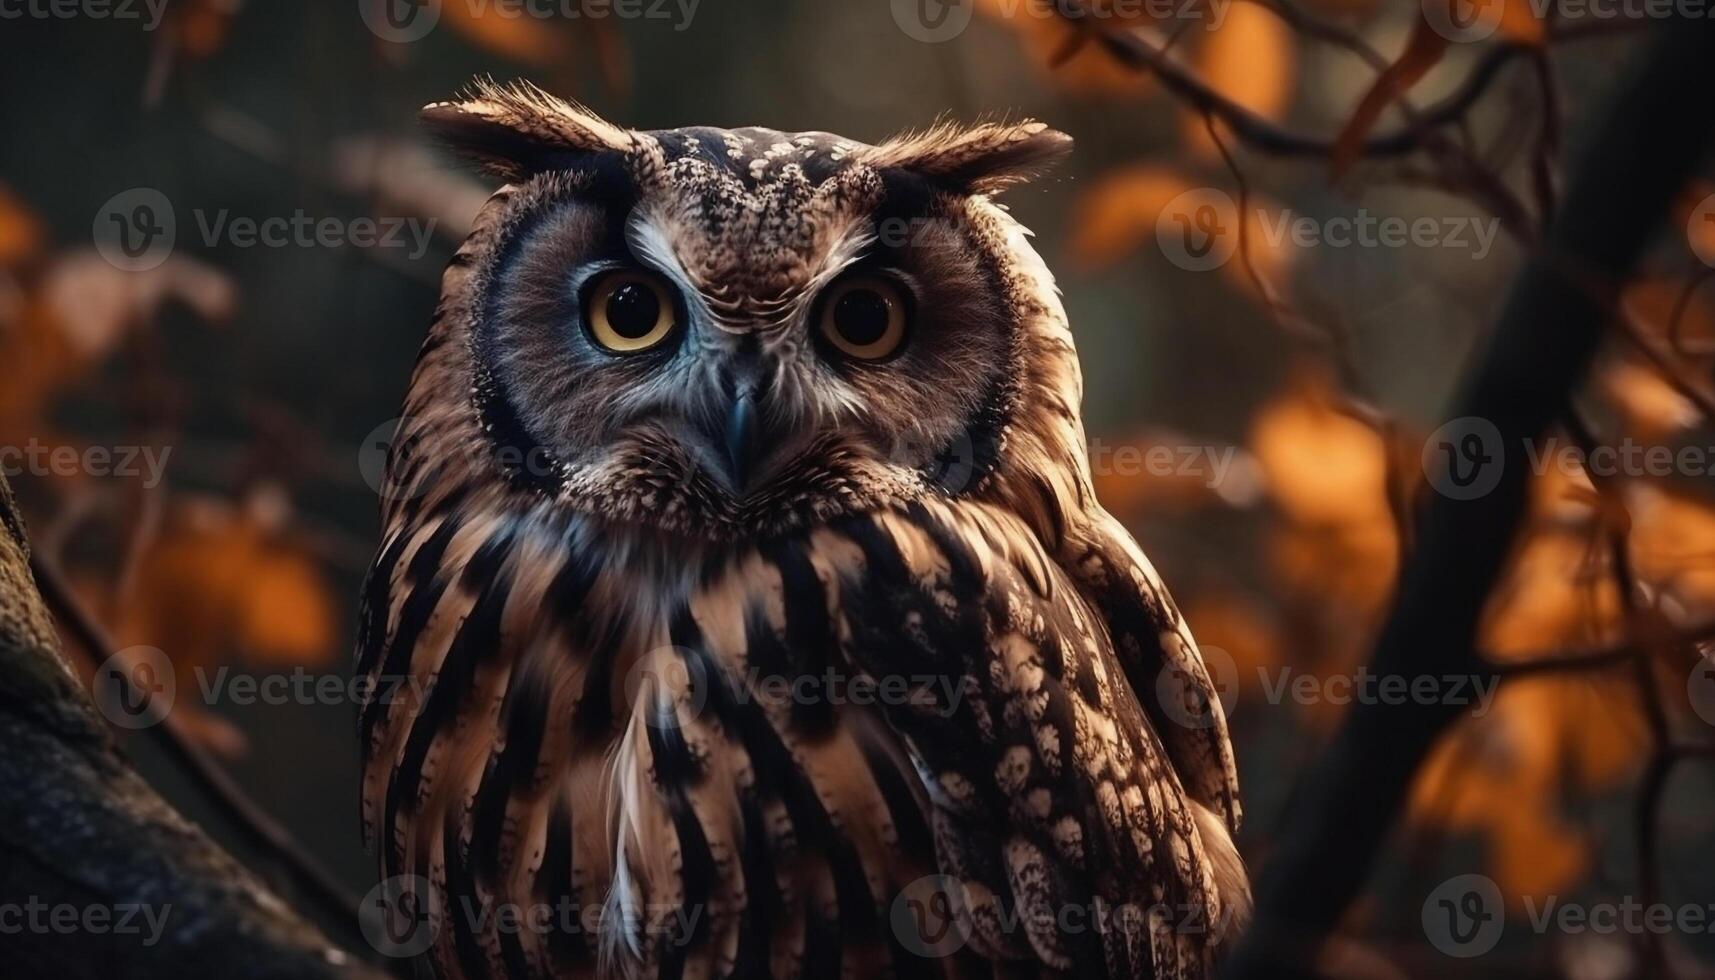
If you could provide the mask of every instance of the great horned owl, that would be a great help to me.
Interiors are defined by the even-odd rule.
[[[1091,492],[1073,342],[1050,273],[994,196],[1069,149],[1070,138],[1034,122],[943,125],[871,146],[831,135],[750,128],[629,131],[532,87],[478,84],[466,100],[428,106],[424,119],[438,135],[504,180],[451,262],[387,466],[384,541],[366,587],[358,670],[379,692],[362,709],[364,824],[382,864],[433,921],[432,964],[445,977],[1203,977],[1248,909],[1248,885],[1231,837],[1241,819],[1232,749],[1198,649],[1150,564]]]

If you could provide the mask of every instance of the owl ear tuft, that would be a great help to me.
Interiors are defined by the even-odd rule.
[[[943,120],[925,130],[900,134],[862,153],[861,161],[875,168],[903,170],[967,194],[994,194],[1039,175],[1071,151],[1072,138],[1033,119],[1016,122],[992,121],[965,126]]]
[[[590,153],[627,152],[634,148],[636,138],[630,131],[610,123],[584,107],[552,95],[527,81],[502,85],[486,78],[474,81],[466,98],[428,105],[419,113],[424,126],[438,139],[493,174],[507,180],[520,180],[540,171],[566,165],[574,157]]]

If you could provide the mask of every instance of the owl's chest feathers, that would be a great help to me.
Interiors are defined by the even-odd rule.
[[[388,694],[365,706],[365,822],[393,868],[431,866],[450,857],[441,827],[463,824],[458,836],[496,844],[488,886],[501,893],[527,893],[554,835],[570,830],[577,881],[567,884],[582,900],[600,902],[623,865],[613,837],[621,825],[647,836],[664,829],[649,713],[681,710],[691,729],[697,726],[691,668],[742,679],[759,636],[784,637],[787,605],[823,624],[817,657],[829,657],[825,583],[837,575],[838,547],[804,534],[791,543],[710,546],[640,530],[600,528],[545,516],[445,514],[399,531],[379,558],[372,585],[388,587],[368,600],[376,634],[364,640],[361,667]]]
[[[569,718],[583,748],[602,748],[626,727],[642,681],[652,679],[663,664],[695,651],[742,669],[745,630],[780,616],[782,574],[762,553],[787,547],[763,542],[718,545],[643,529],[529,516],[463,514],[432,519],[402,532],[385,605],[388,628],[384,653],[369,671],[384,678],[408,673],[412,689],[430,690],[452,684],[456,689],[431,695],[409,712],[389,711],[381,725],[397,741],[399,722],[461,727],[485,714],[503,739],[511,717],[546,709],[550,718]],[[807,559],[795,567],[819,593],[821,584]],[[810,551],[808,534],[787,550]]]
[[[690,659],[743,677],[759,657],[780,670],[827,664],[864,618],[896,613],[871,601],[850,609],[852,589],[879,570],[887,584],[930,597],[940,606],[953,601],[954,577],[980,577],[992,562],[1008,563],[1045,588],[1048,560],[1024,523],[987,507],[934,505],[851,516],[826,527],[738,544],[714,544],[645,529],[557,519],[548,514],[449,514],[401,531],[375,568],[377,584],[388,583],[386,598],[370,597],[387,626],[386,636],[364,641],[371,675],[409,675],[414,687],[456,685],[409,712],[387,711],[382,727],[429,722],[446,727],[484,713],[503,740],[520,710],[573,720],[581,741],[602,742],[625,728],[643,676],[652,678],[660,664]]]
[[[373,729],[365,771],[365,808],[391,873],[422,873],[442,888],[505,902],[564,894],[601,923],[587,940],[591,956],[641,956],[655,918],[685,907],[707,909],[713,935],[728,932],[751,900],[743,889],[781,878],[793,887],[883,893],[934,871],[923,814],[929,806],[974,820],[994,810],[994,797],[978,793],[947,733],[1014,731],[1021,745],[1060,745],[1029,714],[1046,671],[1063,677],[1066,694],[1105,707],[1111,670],[1076,666],[1100,630],[1025,520],[997,507],[965,501],[927,503],[845,517],[815,529],[734,546],[700,544],[645,531],[602,528],[540,512],[524,516],[450,515],[408,532],[396,560],[382,670],[404,642],[412,674],[431,679],[426,702],[392,707]],[[842,685],[855,678],[906,683],[866,690]],[[772,869],[752,882],[747,860]]]

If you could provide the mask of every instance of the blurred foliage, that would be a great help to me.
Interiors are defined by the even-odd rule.
[[[1307,6],[1387,54],[1382,69],[1289,25],[1269,4],[1233,3],[1218,31],[1110,17],[1097,30],[1174,29],[1169,42],[1213,89],[1262,119],[1328,135],[1329,159],[1293,163],[1256,154],[1062,19],[1029,14],[1030,4],[983,0],[966,36],[939,46],[912,41],[881,4],[707,2],[684,30],[657,21],[504,19],[470,3],[444,3],[442,29],[413,45],[383,42],[364,29],[353,2],[278,4],[184,0],[153,34],[114,21],[6,23],[0,43],[0,343],[0,446],[171,446],[167,483],[51,473],[18,481],[38,537],[122,643],[161,647],[180,668],[343,672],[359,579],[375,536],[375,502],[358,463],[364,437],[393,416],[433,305],[439,268],[464,233],[486,190],[418,140],[411,116],[479,72],[530,76],[629,125],[766,124],[876,138],[940,114],[1014,109],[1044,117],[1080,141],[1070,169],[1010,199],[1059,272],[1087,371],[1086,413],[1097,445],[1231,452],[1226,471],[1096,468],[1098,492],[1163,568],[1201,641],[1238,668],[1233,720],[1247,801],[1246,853],[1265,861],[1268,830],[1296,774],[1340,717],[1337,704],[1269,703],[1256,679],[1283,668],[1323,680],[1356,672],[1389,599],[1401,554],[1399,511],[1424,490],[1418,451],[1465,353],[1491,318],[1522,251],[1506,241],[1481,263],[1443,249],[1308,249],[1267,238],[1259,214],[1454,216],[1481,213],[1422,173],[1381,178],[1357,150],[1366,137],[1401,120],[1398,96],[1443,97],[1476,56],[1427,29],[1414,4],[1321,0]],[[1462,724],[1417,778],[1398,862],[1348,928],[1402,964],[1425,961],[1417,910],[1425,884],[1480,864],[1515,906],[1528,896],[1625,893],[1636,872],[1612,815],[1633,789],[1652,748],[1635,670],[1626,665],[1508,681],[1488,713]],[[1550,466],[1538,478],[1529,525],[1484,619],[1484,649],[1505,663],[1619,642],[1646,620],[1689,622],[1715,613],[1715,522],[1707,478],[1629,481],[1605,494],[1585,476]],[[352,706],[195,707],[187,727],[349,883],[366,885],[371,871],[357,847]],[[1615,345],[1583,398],[1607,442],[1715,446],[1706,414],[1715,321],[1706,293],[1687,291],[1683,243],[1625,289],[1622,304],[1656,356]],[[271,250],[195,240],[192,213],[405,217],[435,221],[436,246],[422,258],[357,247]],[[92,249],[91,224],[105,199],[138,185],[162,189],[179,207],[180,248],[150,272],[119,272]],[[1175,268],[1155,245],[1165,210],[1199,188],[1223,188],[1248,204],[1244,220],[1219,230],[1242,255],[1206,276]],[[1666,823],[1670,895],[1710,878],[1708,772],[1674,785]],[[1473,112],[1498,168],[1534,105],[1524,71]],[[1571,50],[1558,80],[1573,120],[1623,48],[1623,38]],[[1676,731],[1702,725],[1685,703],[1685,664],[1661,660],[1657,692]],[[1546,30],[1523,2],[1501,5],[1501,41],[1542,46]],[[1487,970],[1542,970],[1545,954],[1519,939],[1517,956]],[[1338,342],[1289,329],[1300,320],[1341,324]],[[1353,409],[1355,377],[1392,426]],[[1624,596],[1615,556],[1623,555],[1647,606]],[[1715,187],[1690,188],[1678,224]]]

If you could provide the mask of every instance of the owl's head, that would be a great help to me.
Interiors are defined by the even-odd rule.
[[[407,405],[407,458],[392,465],[395,498],[455,492],[424,458],[470,460],[464,479],[493,482],[489,492],[533,495],[604,517],[717,539],[762,533],[929,494],[1082,497],[1086,491],[1075,357],[1052,280],[1019,228],[991,198],[1068,150],[1070,138],[1034,122],[944,125],[870,146],[824,133],[784,133],[761,128],[628,131],[531,87],[479,84],[468,99],[428,106],[424,120],[442,139],[504,180],[447,272],[441,306]]]

